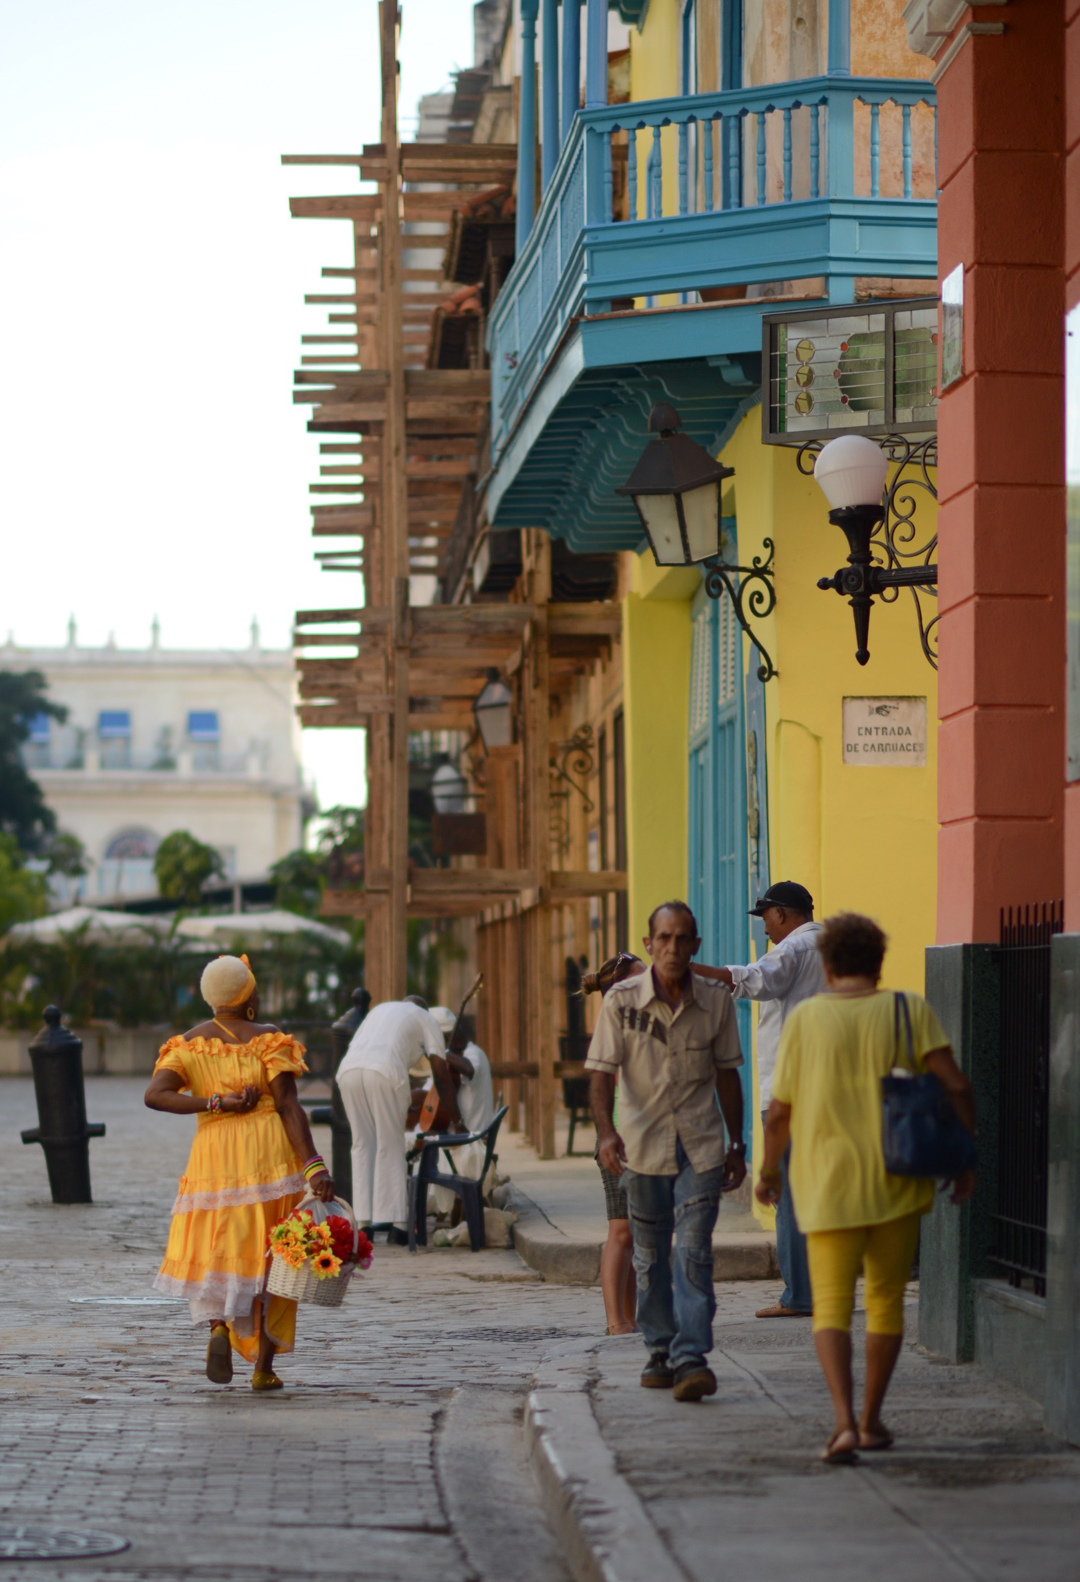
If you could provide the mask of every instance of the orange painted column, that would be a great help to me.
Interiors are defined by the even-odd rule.
[[[1065,11],[1065,185],[1065,306],[1067,310],[1080,304],[1080,0],[1066,0]],[[1065,787],[1065,927],[1068,932],[1080,932],[1080,782],[1072,782]]]
[[[939,418],[940,675],[938,944],[996,940],[1000,907],[1059,898],[1064,884],[1064,687],[1065,675],[1063,385],[1064,240],[1064,15],[1061,0],[1029,0],[1003,9],[975,8],[965,17],[1006,19],[1003,34],[967,36],[939,82],[939,270],[943,280],[960,264],[964,270],[964,376],[942,393]]]

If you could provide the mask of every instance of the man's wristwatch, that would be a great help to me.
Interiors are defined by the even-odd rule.
[[[732,1141],[729,1145],[728,1151],[737,1153],[745,1156],[746,1150],[746,1144],[742,1141]]]

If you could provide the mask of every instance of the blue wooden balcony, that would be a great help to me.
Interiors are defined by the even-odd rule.
[[[776,297],[738,297],[742,288],[789,281],[799,293],[841,303],[854,299],[856,279],[936,279],[935,89],[924,80],[821,77],[762,87],[588,109],[576,114],[527,238],[492,312],[488,334],[492,374],[493,473],[488,492],[489,516],[501,526],[543,526],[581,548],[631,548],[641,536],[632,507],[607,493],[629,470],[645,431],[635,420],[654,398],[690,400],[690,431],[708,444],[758,396],[762,311],[777,307]],[[735,297],[711,307],[698,306],[702,295]]]

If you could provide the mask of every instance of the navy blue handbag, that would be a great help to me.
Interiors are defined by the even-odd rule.
[[[952,1179],[977,1166],[977,1152],[974,1139],[961,1122],[938,1079],[931,1072],[916,1073],[910,1013],[906,998],[898,992],[894,997],[894,1042],[899,1046],[901,1016],[905,1024],[908,1073],[899,1069],[882,1078],[882,1141],[886,1172],[891,1174],[919,1178]]]

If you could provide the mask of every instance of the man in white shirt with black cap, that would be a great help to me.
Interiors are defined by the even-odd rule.
[[[816,940],[822,926],[813,920],[813,898],[805,887],[790,880],[771,885],[749,914],[761,918],[772,948],[754,964],[721,968],[716,975],[731,988],[734,997],[762,1001],[756,1042],[761,1111],[769,1108],[773,1075],[783,1025],[796,1004],[826,990],[826,983]],[[812,1305],[805,1239],[796,1222],[788,1181],[786,1154],[782,1166],[782,1193],[776,1212],[777,1257],[785,1287],[778,1302],[758,1311],[756,1317],[808,1316]]]

